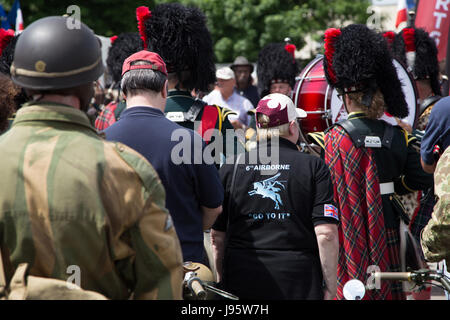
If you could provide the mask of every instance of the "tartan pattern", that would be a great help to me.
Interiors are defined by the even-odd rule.
[[[389,255],[389,272],[401,272],[400,247],[400,234],[398,229],[386,228],[386,242]],[[392,300],[405,300],[406,297],[403,291],[403,285],[401,281],[385,281],[389,285],[392,297]]]
[[[334,191],[334,200],[338,205],[340,217],[339,234],[340,248],[338,266],[338,289],[337,298],[343,300],[343,287],[346,282],[352,279],[358,279],[365,284],[368,277],[367,270],[369,266],[377,266],[383,271],[389,270],[389,255],[387,247],[383,213],[376,165],[372,157],[372,149],[356,148],[343,128],[335,126],[325,134],[325,162],[329,165]],[[392,298],[389,284],[382,282],[380,290],[371,290],[366,293],[365,300],[384,300]]]
[[[432,188],[423,192],[419,192],[420,205],[414,213],[409,226],[411,233],[420,244],[420,237],[422,231],[428,223],[431,218],[434,206],[436,202],[434,195],[434,189]]]
[[[104,108],[98,116],[95,121],[95,128],[99,131],[103,131],[114,123],[116,122],[115,113],[118,103],[114,101],[113,101],[104,107]]]

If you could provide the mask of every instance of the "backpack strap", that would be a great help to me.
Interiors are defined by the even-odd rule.
[[[430,96],[424,99],[419,108],[419,116],[429,107],[432,105],[433,105],[439,100],[442,98],[440,95],[432,95],[434,96]]]

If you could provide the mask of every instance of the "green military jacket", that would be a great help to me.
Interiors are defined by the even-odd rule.
[[[79,268],[79,284],[83,289],[96,291],[112,299],[128,299],[132,294],[135,299],[181,299],[183,274],[181,248],[169,214],[165,207],[165,191],[154,169],[141,155],[122,144],[107,142],[100,138],[84,113],[72,107],[49,103],[36,103],[23,106],[18,112],[11,129],[0,137],[0,244],[8,282],[19,263],[29,263],[29,275],[55,278],[65,280],[74,279],[74,266]]]
[[[422,235],[421,242],[424,254],[427,260],[434,262],[437,262],[446,259],[447,263],[450,262],[450,148],[448,147],[439,160],[434,175],[434,184],[435,194],[438,199],[436,204],[435,204],[431,219],[423,230]]]

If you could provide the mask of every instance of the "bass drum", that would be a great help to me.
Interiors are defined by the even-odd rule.
[[[323,65],[323,56],[319,55],[305,67],[297,78],[293,93],[292,100],[297,107],[303,109],[307,113],[307,117],[301,120],[301,130],[300,134],[301,146],[304,150],[316,155],[320,155],[320,147],[312,143],[308,139],[307,134],[314,132],[322,132],[338,121],[343,120],[347,118],[347,113],[344,107],[342,100],[338,95],[337,90],[333,89],[326,81]],[[402,63],[393,58],[393,62],[402,85],[409,111],[409,116],[401,120],[415,128],[419,110],[418,96],[415,82],[411,74]],[[395,118],[385,113],[380,119],[381,119],[393,125],[397,125]]]

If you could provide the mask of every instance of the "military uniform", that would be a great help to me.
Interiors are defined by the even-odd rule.
[[[435,194],[438,199],[433,212],[432,217],[422,232],[421,241],[423,251],[426,259],[433,262],[437,262],[446,259],[447,263],[450,261],[450,148],[447,148],[441,157],[438,163],[434,174],[435,184]]]
[[[155,171],[141,155],[122,144],[106,142],[99,137],[84,112],[65,105],[48,103],[34,103],[25,106],[18,112],[11,129],[0,137],[0,147],[2,154],[0,169],[0,244],[8,280],[19,263],[28,262],[30,275],[66,280],[69,276],[68,267],[74,265],[81,269],[80,284],[83,289],[96,291],[112,299],[128,299],[133,292],[135,299],[181,299],[182,262],[180,245],[168,212],[165,208],[165,192]]]
[[[170,90],[167,100],[165,110],[166,117],[171,120],[186,128],[199,132],[202,136],[207,143],[211,142],[210,137],[204,135],[208,129],[215,129],[219,131],[223,139],[223,151],[224,155],[227,155],[227,130],[233,130],[228,132],[234,133],[234,129],[228,118],[229,115],[234,115],[237,113],[228,109],[217,106],[208,106],[204,101],[194,99],[188,91],[174,90]],[[198,127],[195,127],[195,122],[199,122],[202,121],[202,132],[198,131]],[[233,143],[234,152],[229,150],[234,155],[237,151],[237,142],[234,138]],[[208,108],[208,113],[205,113],[206,108]]]
[[[380,183],[393,182],[391,189],[397,193],[386,193],[387,196],[382,196],[385,224],[391,228],[398,227],[399,219],[404,213],[404,209],[402,205],[399,201],[398,195],[404,194],[425,188],[432,184],[432,176],[423,171],[420,164],[420,155],[418,151],[420,147],[420,141],[414,136],[410,135],[399,127],[393,127],[379,120],[371,120],[362,112],[354,112],[348,115],[348,119],[337,123],[325,132],[316,132],[307,134],[309,138],[322,148],[322,155],[325,156],[325,135],[327,134],[331,137],[336,130],[352,139],[353,143],[359,147],[365,147],[365,137],[378,137],[381,143],[378,148],[374,146],[376,162],[377,162],[378,178]],[[387,128],[392,130],[389,145],[383,145],[383,138],[387,139]],[[340,130],[335,128],[340,126]]]
[[[403,211],[399,202],[395,200],[395,192],[407,185],[413,188],[428,188],[432,183],[432,175],[427,176],[420,167],[419,154],[413,143],[413,139],[398,127],[391,126],[378,118],[380,113],[386,112],[395,117],[404,118],[408,115],[407,104],[386,42],[382,36],[363,25],[354,24],[340,29],[328,29],[325,33],[324,71],[328,84],[337,90],[343,98],[345,109],[356,112],[349,114],[348,119],[336,124],[328,130],[324,137],[325,161],[329,167],[334,187],[335,201],[339,208],[340,216],[339,230],[341,250],[339,255],[338,274],[338,299],[343,299],[343,286],[348,280],[356,278],[364,282],[368,279],[367,268],[375,264],[381,271],[401,271],[405,264],[400,253],[403,232],[400,217]],[[369,292],[364,299],[388,300],[393,299],[405,299],[401,282],[385,282],[380,283],[380,289]]]
[[[407,27],[395,36],[392,48],[393,55],[400,61],[407,66],[416,81],[428,87],[430,94],[428,97],[420,97],[421,101],[419,113],[414,134],[420,137],[428,123],[429,115],[434,105],[441,97],[441,90],[439,80],[439,65],[437,55],[438,51],[434,39],[424,29],[411,27]],[[412,233],[419,242],[420,239],[420,233],[431,217],[432,209],[434,205],[434,192],[432,186],[431,188],[419,191],[402,196],[401,199],[411,219],[410,228]]]

